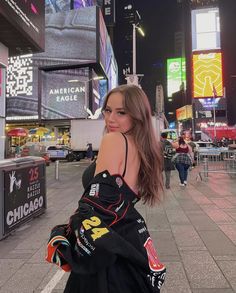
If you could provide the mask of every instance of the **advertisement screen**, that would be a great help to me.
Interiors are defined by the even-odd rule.
[[[5,194],[4,199],[4,234],[8,233],[14,229],[21,223],[26,221],[34,215],[46,208],[46,200],[45,177],[45,168],[44,163],[40,165],[31,167],[17,168],[16,170],[4,171],[4,190]]]
[[[57,65],[85,64],[92,63],[96,63],[96,50],[97,46],[96,39],[97,41],[96,32],[96,6],[73,10],[66,12],[61,12],[49,14],[46,14],[45,23],[45,52],[36,54],[33,55],[33,61],[35,66],[41,66],[43,67]]]
[[[202,9],[192,10],[191,15],[192,13],[192,50],[195,51],[215,49],[220,49],[220,25],[219,8],[206,8]]]
[[[44,1],[33,0],[27,1],[3,0],[5,1],[1,1],[0,10],[0,18],[1,22],[5,24],[5,29],[1,31],[0,37],[0,41],[7,46],[11,48],[16,45],[21,45],[21,38],[19,33],[22,33],[22,36],[26,37],[27,40],[31,40],[28,42],[28,46],[33,45],[41,50],[45,49],[44,48],[44,34],[45,12],[45,5]],[[12,29],[18,31],[17,39],[12,34]],[[22,46],[27,46],[27,44],[22,42]],[[9,33],[11,33],[10,39],[9,38]],[[6,43],[9,41],[9,44]]]
[[[96,0],[73,0],[74,4],[74,9],[82,8],[83,7],[87,7],[95,5]]]
[[[184,106],[180,108],[176,109],[176,118],[179,122],[180,121],[192,118],[193,114],[192,116],[192,105],[187,105],[185,106]]]
[[[219,52],[215,53],[199,54],[193,54],[193,98],[208,98],[213,96],[218,97],[222,97],[223,95],[222,67],[222,54]]]
[[[100,64],[102,65],[103,69],[107,76],[108,80],[108,90],[110,90],[116,86],[117,86],[118,80],[118,69],[110,39],[106,27],[101,11],[100,12],[99,21],[100,19],[99,28],[99,40],[100,44],[99,53],[100,51],[99,58]]]
[[[78,75],[74,74],[73,76],[69,70],[59,70],[61,71],[42,72],[42,94],[41,117],[43,119],[64,119],[83,118],[87,118],[86,105],[86,93],[88,84],[86,81],[82,81],[82,77],[78,81]]]
[[[71,0],[45,0],[45,12],[46,14],[51,13],[55,13],[63,11],[69,11],[71,8]]]
[[[5,73],[6,69],[4,68],[0,68],[0,117],[5,117]]]
[[[167,89],[168,97],[172,97],[172,94],[178,91],[183,88],[185,88],[186,82],[186,66],[185,59],[183,58],[170,58],[172,59],[167,59]]]

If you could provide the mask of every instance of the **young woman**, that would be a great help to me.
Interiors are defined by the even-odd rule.
[[[174,162],[177,170],[178,170],[180,182],[179,185],[182,186],[186,186],[187,184],[188,169],[192,164],[192,157],[193,159],[192,149],[185,141],[183,137],[180,137],[177,143],[174,143],[173,146],[176,150],[176,154]]]
[[[76,250],[80,252],[75,262],[70,259],[74,252],[69,251],[70,258],[65,251],[57,253],[62,253],[71,273],[65,289],[65,293],[80,293],[84,292],[93,293],[144,293],[159,292],[165,277],[165,267],[158,259],[157,254],[143,218],[134,207],[135,203],[141,199],[146,203],[152,205],[160,201],[162,190],[162,156],[161,149],[156,140],[152,124],[150,105],[144,92],[138,86],[122,85],[109,92],[104,103],[103,110],[106,132],[102,140],[96,163],[91,164],[84,174],[83,179],[85,191],[79,203],[79,207],[76,214],[72,216],[70,228],[76,232],[77,237]]]

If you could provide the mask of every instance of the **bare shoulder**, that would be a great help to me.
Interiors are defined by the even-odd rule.
[[[115,143],[119,142],[123,142],[124,139],[122,134],[119,132],[112,132],[105,134],[103,137],[101,144],[101,146],[105,144],[113,144],[115,141]]]
[[[124,157],[125,147],[124,139],[121,133],[116,132],[112,132],[104,135],[100,146],[96,165],[96,174],[105,170],[109,170],[110,174],[115,174],[119,173],[121,164]]]

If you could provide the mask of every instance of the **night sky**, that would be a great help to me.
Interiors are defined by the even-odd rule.
[[[137,73],[144,74],[140,84],[149,97],[152,107],[154,107],[156,85],[160,82],[164,88],[164,93],[166,97],[166,59],[180,56],[175,56],[174,39],[174,33],[181,30],[181,9],[176,0],[148,0],[144,1],[138,0],[117,0],[117,22],[114,31],[114,50],[118,65],[119,66],[124,63],[122,59],[124,55],[123,52],[127,44],[124,40],[124,35],[127,29],[133,30],[131,23],[128,28],[122,21],[122,16],[123,7],[131,2],[139,12],[142,18],[141,24],[146,34],[144,38],[136,34],[137,38]],[[220,0],[221,34],[221,38],[223,54],[223,76],[228,96],[228,106],[230,110],[228,114],[229,121],[231,125],[236,123],[236,77],[232,78],[229,76],[236,75],[236,9],[236,0]],[[120,83],[126,83],[123,75],[120,69]],[[132,72],[132,55],[130,55],[131,74]],[[132,39],[129,44],[132,46]]]
[[[122,64],[123,51],[126,44],[123,39],[125,31],[128,29],[132,30],[132,25],[128,28],[123,24],[119,18],[119,14],[123,14],[121,9],[126,3],[133,2],[135,7],[139,12],[142,18],[141,25],[145,33],[145,37],[141,37],[138,33],[136,34],[137,38],[136,48],[137,52],[137,74],[145,74],[141,81],[142,88],[143,88],[149,97],[152,104],[154,104],[155,96],[155,90],[156,86],[160,81],[165,87],[166,63],[166,58],[170,57],[174,57],[174,32],[179,30],[178,24],[180,20],[178,16],[179,10],[176,0],[159,0],[137,1],[118,0],[117,19],[117,24],[114,31],[114,49],[118,65]],[[131,72],[132,74],[132,54],[130,57]],[[120,82],[125,82],[125,79],[120,79]]]

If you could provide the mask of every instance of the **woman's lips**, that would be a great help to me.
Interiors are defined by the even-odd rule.
[[[108,126],[108,130],[112,132],[113,132],[118,130],[118,127]]]

